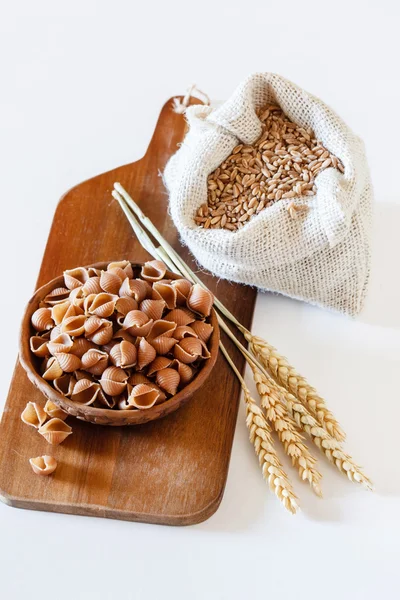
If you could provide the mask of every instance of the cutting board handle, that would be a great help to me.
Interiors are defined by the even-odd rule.
[[[167,153],[169,156],[176,152],[178,143],[182,142],[182,124],[185,120],[185,115],[174,112],[174,101],[176,97],[181,102],[184,96],[177,96],[169,99],[164,105],[160,113],[152,138],[145,154],[144,158],[151,156],[155,158],[162,154]],[[194,105],[203,104],[203,102],[195,97],[190,97],[189,106]],[[168,118],[166,118],[166,113],[168,113]]]

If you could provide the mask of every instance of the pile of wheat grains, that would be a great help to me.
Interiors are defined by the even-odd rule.
[[[280,199],[291,199],[314,195],[316,191],[315,178],[323,170],[331,166],[343,172],[344,168],[339,159],[334,156],[316,139],[312,130],[303,128],[290,121],[277,105],[268,105],[256,111],[264,131],[254,145],[239,145],[234,148],[231,154],[208,178],[208,193],[207,202],[198,209],[195,218],[196,225],[206,229],[225,229],[234,231],[244,226],[251,217]]]

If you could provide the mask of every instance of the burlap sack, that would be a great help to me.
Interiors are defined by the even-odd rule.
[[[255,286],[263,290],[272,291],[355,316],[361,310],[366,291],[370,266],[370,242],[372,191],[363,143],[333,111],[320,100],[277,74],[264,73],[251,75],[240,85],[228,101],[215,110],[200,105],[187,108],[186,117],[190,128],[181,147],[168,163],[164,175],[170,198],[170,211],[183,243],[187,245],[199,263],[218,277]],[[317,194],[306,199],[309,209],[304,217],[294,220],[287,210],[290,200],[281,200],[252,218],[243,228],[235,232],[217,229],[210,230],[198,228],[194,222],[195,211],[207,200],[207,176],[224,161],[238,143],[253,144],[261,134],[261,126],[254,110],[268,103],[277,103],[291,120],[302,126],[311,127],[324,146],[341,160],[345,168],[344,174],[330,167],[316,177]]]

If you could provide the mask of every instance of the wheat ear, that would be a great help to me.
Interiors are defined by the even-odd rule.
[[[292,417],[299,428],[307,433],[316,446],[321,450],[331,463],[335,465],[339,471],[347,476],[350,481],[361,484],[369,490],[373,490],[373,485],[370,479],[366,476],[358,465],[354,462],[353,458],[344,451],[340,443],[325,430],[310,413],[305,406],[294,397],[290,392],[285,389],[280,387],[272,379],[268,381],[279,397],[282,404],[287,407],[288,413]]]
[[[255,365],[251,364],[252,369],[258,393],[260,397],[262,406],[265,410],[267,419],[271,422],[280,440],[284,447],[286,454],[291,458],[293,466],[297,467],[300,478],[304,481],[308,481],[315,493],[322,498],[322,492],[320,486],[320,481],[322,476],[315,467],[317,461],[304,443],[304,438],[299,432],[296,424],[293,419],[288,413],[286,408],[280,401],[279,397],[274,390],[268,383],[267,378],[257,369]]]
[[[277,383],[286,389],[297,397],[299,401],[303,403],[318,422],[330,435],[338,441],[343,441],[345,438],[345,434],[336,419],[326,406],[325,401],[309,383],[288,363],[287,359],[279,354],[276,349],[263,339],[253,335],[247,331],[243,333],[250,346],[250,350],[267,369],[271,374]]]
[[[293,491],[292,487],[279,459],[274,446],[271,434],[271,429],[263,414],[261,409],[251,397],[248,388],[244,387],[244,398],[246,405],[246,424],[249,430],[249,436],[250,440],[254,446],[262,471],[264,477],[268,483],[270,488],[279,499],[287,510],[293,514],[297,512],[298,508],[297,499]]]
[[[220,344],[220,348],[225,357],[235,373],[241,385],[244,395],[244,399],[246,406],[246,422],[249,432],[249,439],[253,445],[261,467],[263,475],[271,490],[278,498],[289,512],[295,514],[299,507],[289,479],[285,472],[277,454],[274,446],[271,434],[271,429],[261,409],[252,397],[248,388],[243,378],[231,358],[224,345]]]

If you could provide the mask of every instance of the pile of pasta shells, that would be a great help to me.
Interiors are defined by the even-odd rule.
[[[135,267],[128,261],[113,262],[104,270],[80,267],[64,272],[64,286],[53,290],[45,297],[30,319],[36,334],[30,338],[30,351],[38,357],[41,376],[61,394],[80,404],[119,410],[146,410],[169,399],[193,379],[204,361],[210,358],[208,343],[213,331],[212,325],[208,322],[213,302],[212,294],[199,285],[183,279],[169,279],[166,267],[161,261],[154,260],[145,263],[142,267]]]

